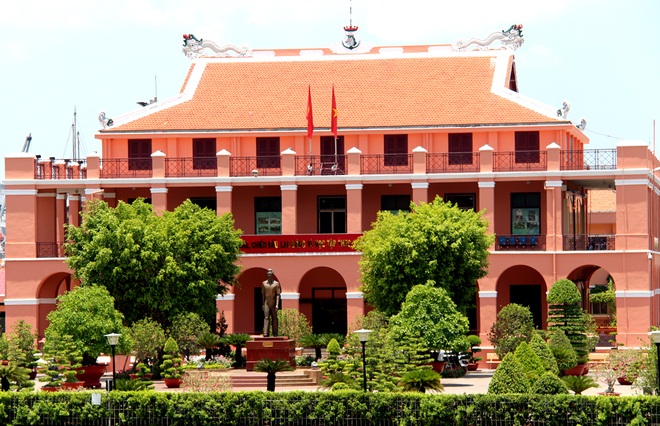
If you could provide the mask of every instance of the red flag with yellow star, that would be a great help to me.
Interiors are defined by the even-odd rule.
[[[339,137],[338,136],[337,123],[338,117],[338,113],[337,109],[335,95],[334,86],[333,84],[332,93],[332,103],[331,124],[331,131],[335,138]]]

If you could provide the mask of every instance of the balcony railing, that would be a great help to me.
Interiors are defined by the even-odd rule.
[[[560,166],[561,170],[615,170],[617,167],[617,153],[616,149],[591,149],[582,151],[566,150],[560,151]]]
[[[49,159],[36,159],[35,162],[34,177],[36,180],[55,179],[86,179],[86,160],[81,160],[59,159],[51,158]]]
[[[151,158],[120,158],[116,159],[102,159],[100,166],[101,167],[100,174],[100,178],[149,178],[153,175]]]
[[[544,251],[546,248],[546,240],[545,235],[503,235],[499,234],[496,236],[495,251]]]
[[[230,176],[234,177],[247,176],[281,176],[281,160],[280,156],[256,156],[254,157],[230,157]]]
[[[165,158],[165,177],[217,177],[217,157],[199,157],[197,158]]]
[[[368,154],[360,156],[360,168],[361,174],[408,174],[413,172],[413,158],[412,154]]]
[[[283,157],[277,156],[229,156],[229,171],[225,162],[219,163],[218,157],[190,158],[167,158],[154,160],[150,157],[142,158],[112,158],[99,160],[99,174],[101,178],[150,178],[154,176],[153,167],[165,167],[165,177],[186,177],[249,176],[282,176]],[[426,173],[480,173],[483,166],[483,152],[436,153],[425,153]],[[559,166],[561,170],[615,170],[617,166],[617,149],[593,149],[580,151],[559,151]],[[351,172],[365,175],[380,174],[397,174],[424,173],[413,168],[414,154],[397,154],[358,154],[360,170]],[[548,169],[548,151],[515,151],[511,152],[492,152],[492,172],[543,171]],[[333,155],[295,156],[293,173],[297,176],[347,175],[351,154]],[[87,179],[88,162],[84,160],[52,159],[34,159],[34,179],[40,180],[53,179]],[[159,164],[152,161],[165,161]]]
[[[611,234],[601,235],[594,235],[579,234],[575,235],[563,235],[563,251],[598,250],[615,250],[615,235]]]
[[[36,245],[37,252],[36,253],[36,258],[41,258],[64,257],[64,246],[55,242],[37,242]]]
[[[493,152],[493,172],[518,171],[542,171],[547,169],[547,151],[516,151],[514,152]]]
[[[429,153],[426,158],[426,167],[427,173],[450,173],[473,172],[480,172],[480,157],[479,153],[467,152],[461,153]]]
[[[299,176],[324,175],[346,175],[346,155],[337,155],[335,160],[335,156],[318,155],[316,156],[295,156],[295,175]]]

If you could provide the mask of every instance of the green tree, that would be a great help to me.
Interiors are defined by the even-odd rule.
[[[547,299],[548,305],[548,330],[551,332],[560,328],[563,331],[570,342],[576,354],[578,363],[587,363],[588,357],[586,327],[584,312],[580,304],[582,298],[579,291],[574,283],[567,279],[561,279],[553,284],[548,293]]]
[[[170,379],[178,379],[182,377],[185,372],[183,365],[183,360],[181,359],[178,346],[175,340],[170,336],[166,341],[163,349],[164,353],[163,358],[163,362],[161,366],[162,377]]]
[[[35,358],[37,333],[32,331],[32,326],[24,320],[21,319],[13,325],[11,331],[8,335],[8,359],[21,367],[31,370],[37,367],[37,356]]]
[[[191,355],[198,354],[202,347],[199,343],[199,337],[209,330],[209,325],[197,314],[193,312],[178,314],[172,320],[172,325],[169,330],[169,334],[177,343],[180,352],[186,359],[190,359]]]
[[[144,318],[133,323],[128,330],[128,335],[130,339],[133,353],[136,359],[136,363],[145,363],[154,362],[157,358],[165,343],[166,339],[165,333],[161,325],[155,321],[149,318]]]
[[[556,360],[558,368],[561,371],[571,369],[577,365],[577,357],[574,349],[562,329],[556,329],[551,335],[548,345],[552,353]]]
[[[442,288],[438,288],[427,285],[415,285],[408,293],[399,313],[391,317],[390,321],[389,330],[394,341],[403,341],[406,336],[416,340],[422,342],[427,352],[431,350],[452,349],[457,339],[462,339],[469,330],[469,322],[466,316],[459,312],[456,305],[450,298],[446,290]]]
[[[82,365],[94,365],[101,352],[110,353],[111,349],[105,335],[112,333],[121,333],[119,348],[119,353],[124,353],[127,349],[127,340],[124,335],[123,314],[114,308],[114,299],[105,287],[95,286],[80,286],[58,297],[58,303],[55,310],[51,311],[47,316],[49,324],[45,331],[46,341],[56,339],[60,336],[70,335],[74,344],[83,356]]]
[[[304,314],[293,308],[287,308],[277,311],[279,327],[278,334],[281,336],[286,336],[290,339],[296,341],[296,345],[300,346],[301,339],[305,336],[312,333],[312,329],[307,318]]]
[[[488,393],[493,394],[522,393],[528,393],[530,389],[530,383],[525,374],[523,367],[513,353],[508,353],[503,359],[494,373],[488,388]]]
[[[528,379],[532,385],[545,373],[545,369],[541,360],[527,342],[521,342],[514,352],[514,354],[519,361]]]
[[[541,361],[545,371],[548,371],[558,375],[559,371],[556,360],[551,351],[547,343],[543,338],[540,333],[534,332],[530,341],[529,344]]]
[[[491,327],[488,336],[498,356],[503,359],[505,355],[515,350],[522,341],[529,342],[532,336],[534,329],[533,317],[528,307],[514,303],[510,303],[502,308],[498,314],[496,321]]]
[[[531,393],[539,395],[549,395],[568,394],[568,388],[564,381],[555,374],[550,372],[544,372],[541,376],[531,387]]]
[[[173,318],[180,313],[196,312],[210,325],[216,319],[216,296],[227,292],[227,286],[233,284],[239,269],[236,263],[242,240],[230,214],[218,217],[215,212],[197,206],[188,200],[171,212],[163,212],[162,216],[156,215],[150,205],[140,199],[130,204],[120,201],[115,209],[100,201],[90,201],[86,206],[81,227],[67,227],[68,237],[65,247],[68,265],[85,285],[102,285],[108,289],[130,324],[148,316],[168,328]]]
[[[378,212],[377,221],[354,244],[355,249],[363,253],[359,263],[365,301],[388,315],[393,315],[398,312],[408,292],[415,284],[428,283],[445,289],[462,313],[474,305],[477,288],[476,280],[486,275],[488,250],[495,238],[487,233],[487,222],[482,218],[483,212],[465,211],[436,197],[432,203],[411,204],[411,214],[392,214],[386,211]]]

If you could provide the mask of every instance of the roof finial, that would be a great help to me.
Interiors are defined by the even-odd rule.
[[[353,50],[359,46],[360,42],[357,38],[356,33],[358,29],[358,26],[353,26],[352,21],[352,0],[349,0],[349,26],[344,26],[345,33],[345,38],[342,42],[342,45],[349,50]]]

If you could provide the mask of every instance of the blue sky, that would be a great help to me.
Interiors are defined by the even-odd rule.
[[[139,108],[136,102],[154,98],[156,75],[158,99],[163,100],[178,93],[191,61],[181,53],[182,34],[189,33],[217,43],[262,48],[327,47],[343,40],[343,26],[348,24],[350,0],[246,0],[231,2],[212,0],[118,0],[107,2],[84,0],[25,0],[0,3],[0,156],[20,152],[27,133],[33,133],[30,153],[59,158],[71,158],[71,125],[76,108],[83,155],[101,149],[94,136],[100,128],[97,116],[103,110],[111,118]],[[565,99],[572,105],[568,118],[577,123],[585,117],[592,148],[612,148],[621,140],[641,140],[653,147],[653,120],[660,120],[660,51],[657,46],[660,39],[660,0],[534,0],[514,0],[504,3],[490,0],[438,1],[352,0],[353,22],[363,43],[382,45],[453,43],[475,37],[482,38],[515,24],[523,24],[524,44],[516,53],[519,92],[558,109]],[[4,160],[0,165],[0,176],[4,178]]]

